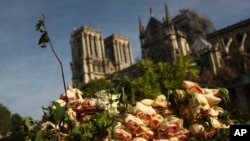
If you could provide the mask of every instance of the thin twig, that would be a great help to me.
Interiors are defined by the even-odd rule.
[[[65,81],[64,72],[62,63],[57,54],[55,51],[49,36],[48,32],[44,23],[45,23],[45,16],[43,15],[42,14],[43,18],[43,25],[45,32],[46,32],[49,39],[49,43],[53,53],[55,56],[60,65],[62,76],[63,81],[64,89],[66,96],[66,103],[68,101],[67,96],[66,82]]]

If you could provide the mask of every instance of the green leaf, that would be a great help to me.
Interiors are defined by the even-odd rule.
[[[29,116],[25,118],[24,121],[24,125],[28,127],[34,125],[34,120]]]
[[[44,131],[43,130],[39,130],[36,134],[35,140],[33,141],[44,141],[45,140],[44,135]]]
[[[41,29],[41,25],[42,27],[44,23],[43,20],[39,20],[37,24],[36,25],[36,31],[39,31]]]
[[[128,97],[127,96],[125,93],[122,93],[122,94],[121,98],[122,97],[121,101],[122,103],[126,102]]]
[[[221,97],[225,103],[231,102],[230,101],[229,91],[225,88],[220,88],[220,93],[219,97]]]
[[[52,101],[52,107],[54,107],[56,108],[52,108],[52,113],[55,123],[58,124],[60,122],[64,115],[65,111],[65,106],[60,106],[60,104],[59,103],[54,101],[53,103]]]
[[[49,38],[47,32],[44,32],[41,36],[38,43],[42,48],[46,48],[46,43],[50,42],[49,41]]]

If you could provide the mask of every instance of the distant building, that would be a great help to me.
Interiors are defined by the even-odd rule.
[[[154,17],[151,8],[150,11],[150,19],[145,29],[139,16],[139,36],[141,45],[142,57],[143,59],[147,58],[153,60],[154,62],[165,61],[170,63],[174,61],[175,59],[176,54],[188,55],[190,49],[188,43],[186,39],[186,35],[181,31],[176,28],[168,10],[167,5],[165,5],[165,19],[164,17],[162,21]]]
[[[208,49],[207,49],[210,55],[210,60],[211,66],[216,74],[218,68],[224,67],[225,65],[231,67],[235,68],[239,74],[245,74],[250,72],[250,19],[246,19],[248,20],[245,20],[229,26],[216,31],[206,36],[206,40],[211,43],[212,47]]]
[[[150,59],[155,62],[163,61],[171,64],[174,61],[177,54],[193,56],[201,68],[201,70],[205,68],[211,70],[215,75],[219,69],[227,66],[236,68],[238,73],[245,74],[250,72],[250,19],[245,20],[235,24],[216,31],[207,35],[206,38],[198,37],[191,46],[188,44],[186,34],[179,30],[175,25],[177,21],[171,18],[171,16],[165,3],[165,17],[161,20],[159,20],[153,16],[152,10],[150,8],[150,18],[145,28],[139,15],[139,36],[141,48],[142,59]],[[134,76],[136,73],[136,66],[133,62],[131,47],[127,37],[120,35],[114,34],[104,39],[98,29],[86,26],[82,26],[82,27],[73,31],[71,35],[71,41],[72,59],[71,66],[73,78],[72,79],[74,84],[86,83],[90,80],[109,77],[113,73],[118,71],[129,76]]]
[[[82,26],[82,28],[76,29],[72,32],[70,41],[72,56],[71,68],[72,72],[72,79],[73,83],[77,85],[82,83],[86,83],[91,80],[103,78],[107,77],[114,72],[122,70],[132,65],[133,63],[133,57],[130,44],[128,38],[124,36],[116,34],[113,34],[108,37],[104,39],[103,38],[99,30],[99,29],[87,26]]]
[[[165,5],[165,16],[163,20],[159,20],[154,17],[151,8],[150,11],[150,16],[149,21],[146,27],[144,27],[139,16],[139,37],[141,45],[142,58],[148,58],[156,62],[162,61],[166,61],[170,63],[174,61],[176,54],[187,55],[193,56],[195,60],[202,69],[206,68],[212,70],[213,74],[217,74],[218,70],[226,66],[236,68],[237,72],[241,74],[245,74],[250,72],[250,19],[245,20],[235,24],[216,31],[207,35],[206,34],[206,38],[198,37],[191,46],[189,44],[185,34],[176,27],[178,19],[172,19],[166,4]]]

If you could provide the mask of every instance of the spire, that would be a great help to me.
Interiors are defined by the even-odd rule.
[[[172,19],[168,10],[168,8],[166,2],[165,3],[165,13],[166,23],[169,24],[172,22]]]
[[[168,8],[166,2],[165,3],[165,18],[166,18],[164,23],[165,25],[166,34],[175,34],[174,24],[171,16],[170,15],[169,10],[168,12]]]
[[[144,29],[140,16],[138,17],[139,19],[139,31],[140,37],[143,35],[144,31]]]
[[[153,12],[151,6],[150,9],[150,17],[153,17]]]

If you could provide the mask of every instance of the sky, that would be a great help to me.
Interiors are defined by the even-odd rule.
[[[57,53],[63,64],[65,79],[67,84],[72,84],[70,65],[71,60],[70,39],[70,35],[74,28],[78,28],[85,24],[99,29],[104,38],[114,33],[120,34],[128,37],[132,48],[134,60],[140,59],[141,55],[140,44],[139,40],[138,17],[140,16],[145,27],[150,19],[149,9],[151,8],[154,16],[160,20],[164,17],[164,5],[166,2],[172,17],[178,14],[180,9],[192,9],[211,20],[217,30],[249,18],[250,4],[249,0],[161,0],[52,0],[0,0],[0,98],[0,103],[7,107],[12,114],[16,113],[24,117],[30,116],[36,119],[41,119],[43,114],[42,107],[48,107],[53,100],[57,100],[64,90],[60,67],[49,46],[42,48],[37,44],[41,33],[35,31],[35,25],[42,16],[45,15],[45,23],[47,27],[50,38]]]

